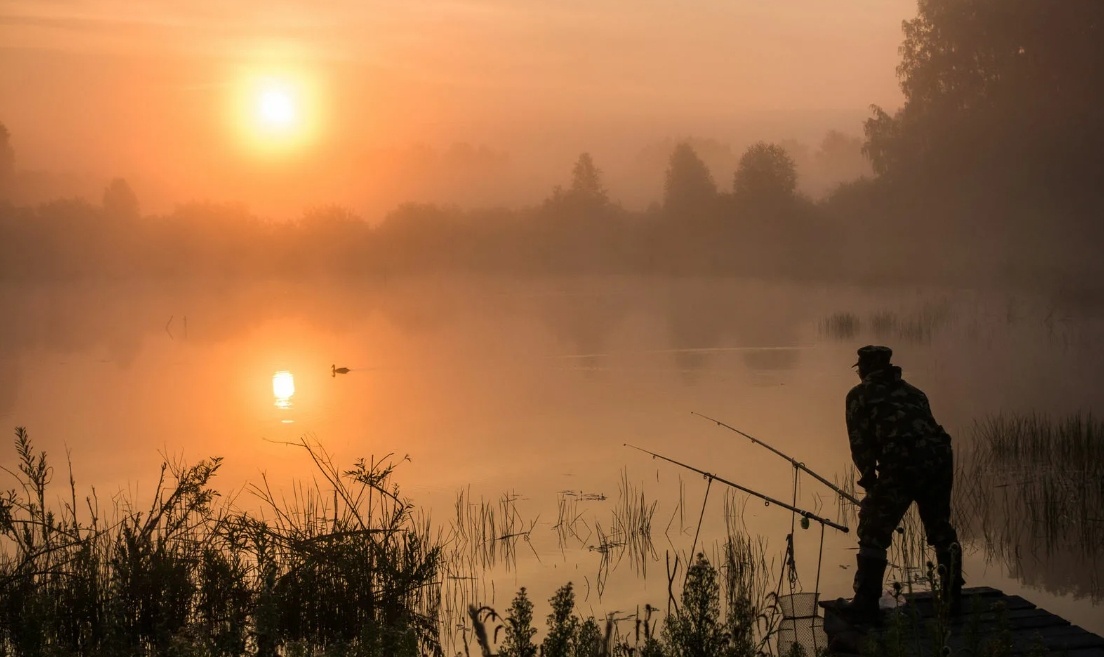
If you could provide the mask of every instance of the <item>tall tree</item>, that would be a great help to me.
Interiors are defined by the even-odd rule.
[[[689,143],[683,142],[677,145],[669,158],[664,187],[663,209],[670,216],[685,216],[700,218],[708,214],[715,208],[718,194],[716,184],[708,168]]]
[[[133,220],[139,218],[139,200],[129,184],[124,178],[115,178],[106,187],[103,194],[102,204],[105,214],[110,218],[128,220]]]
[[[600,206],[608,203],[608,194],[602,182],[602,175],[589,153],[582,153],[573,167],[572,185],[570,191],[572,196],[589,204]]]
[[[863,142],[861,138],[843,133],[836,130],[828,130],[813,157],[815,168],[821,177],[836,184],[872,174],[870,165],[862,151]]]
[[[760,141],[749,147],[741,158],[734,176],[733,193],[738,200],[755,203],[762,202],[781,202],[792,199],[795,194],[797,179],[796,165],[785,149],[778,145]]]
[[[1059,196],[1095,189],[1104,170],[1104,124],[1098,111],[1104,94],[1104,3],[1100,0],[919,0],[917,17],[904,22],[899,75],[906,102],[895,115],[873,106],[873,116],[865,123],[866,152],[878,174],[922,179],[974,189],[981,183],[1005,193],[1047,187],[1064,190]]]
[[[600,210],[608,206],[610,202],[607,191],[602,180],[602,173],[589,153],[584,152],[579,156],[572,169],[572,182],[570,187],[565,190],[560,186],[556,186],[546,204],[558,211],[589,211]]]

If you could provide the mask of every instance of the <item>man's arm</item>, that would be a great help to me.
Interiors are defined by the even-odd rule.
[[[869,489],[877,480],[876,468],[877,460],[876,446],[874,433],[868,416],[860,386],[855,386],[848,394],[846,398],[846,423],[852,459],[854,464],[860,475],[858,485],[864,489]]]

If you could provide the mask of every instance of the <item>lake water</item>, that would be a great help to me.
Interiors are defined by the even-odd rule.
[[[725,486],[624,446],[628,443],[682,461],[790,504],[794,499],[792,466],[749,440],[692,414],[712,416],[765,441],[830,479],[843,478],[849,465],[842,398],[856,381],[851,366],[857,346],[874,342],[891,345],[907,379],[927,391],[937,417],[961,444],[976,421],[989,415],[1032,412],[1056,415],[1104,410],[1104,304],[1092,298],[994,289],[872,288],[743,280],[600,278],[506,280],[429,278],[348,283],[122,283],[0,288],[6,322],[0,330],[0,425],[25,427],[61,471],[69,451],[79,492],[94,486],[102,501],[121,490],[138,499],[152,491],[163,458],[226,457],[216,485],[242,508],[257,503],[245,487],[263,473],[278,487],[315,475],[306,452],[287,443],[316,439],[343,468],[359,457],[409,456],[394,475],[404,494],[443,527],[453,521],[458,493],[493,505],[526,533],[492,569],[459,587],[503,611],[519,586],[528,587],[543,628],[542,602],[567,580],[575,583],[580,611],[599,615],[667,604],[667,557],[714,548],[725,530]],[[1097,633],[1104,633],[1102,566],[1095,550],[1082,557],[1086,572],[1068,572],[1044,554],[1024,555],[1011,565],[973,540],[966,562],[968,585],[991,585],[1018,594]],[[816,526],[794,533],[798,586],[829,598],[850,594],[855,535]],[[625,488],[653,507],[651,546],[641,560],[609,538]],[[793,518],[777,506],[737,496],[748,533],[762,537],[777,570]],[[829,490],[802,475],[796,504],[830,519],[844,519]],[[273,393],[275,373],[291,373],[295,393],[281,402]],[[575,521],[568,536],[555,528],[565,508]],[[15,450],[5,449],[0,464],[13,468]]]

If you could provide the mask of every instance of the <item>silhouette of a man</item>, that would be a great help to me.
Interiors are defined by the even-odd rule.
[[[879,602],[893,532],[912,503],[916,503],[929,542],[936,552],[942,600],[957,613],[963,584],[960,547],[956,531],[950,521],[953,474],[953,454],[950,435],[935,420],[924,392],[902,379],[901,368],[891,364],[892,349],[884,346],[869,345],[858,349],[857,371],[861,381],[846,395],[846,422],[852,458],[860,476],[858,484],[867,492],[860,506],[857,532],[859,544],[853,601],[845,609],[852,622],[872,624],[879,621]]]

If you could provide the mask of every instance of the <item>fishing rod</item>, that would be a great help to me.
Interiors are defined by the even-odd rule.
[[[760,440],[742,431],[723,422],[696,412],[691,411],[691,413],[735,432],[747,438],[754,444],[760,445],[787,460],[796,468],[803,470],[831,489],[843,498],[857,506],[861,505],[861,501],[810,469],[802,463],[774,448]],[[896,531],[899,535],[904,533],[903,527],[897,527]]]
[[[698,473],[709,479],[718,481],[736,489],[764,500],[769,504],[774,504],[797,514],[803,517],[831,527],[845,533],[849,533],[849,528],[843,525],[838,524],[810,512],[785,503],[720,477],[714,474],[694,467],[662,455],[624,442],[623,446],[632,448],[650,455],[654,458],[659,458],[679,466]]]
[[[758,439],[742,431],[723,422],[693,411],[691,413],[698,416],[715,423],[736,433],[748,439],[753,443],[761,446],[787,460],[795,467],[807,473],[831,489],[844,499],[856,505],[860,505],[860,500],[840,488],[820,475],[808,468],[804,463],[800,462]]]

